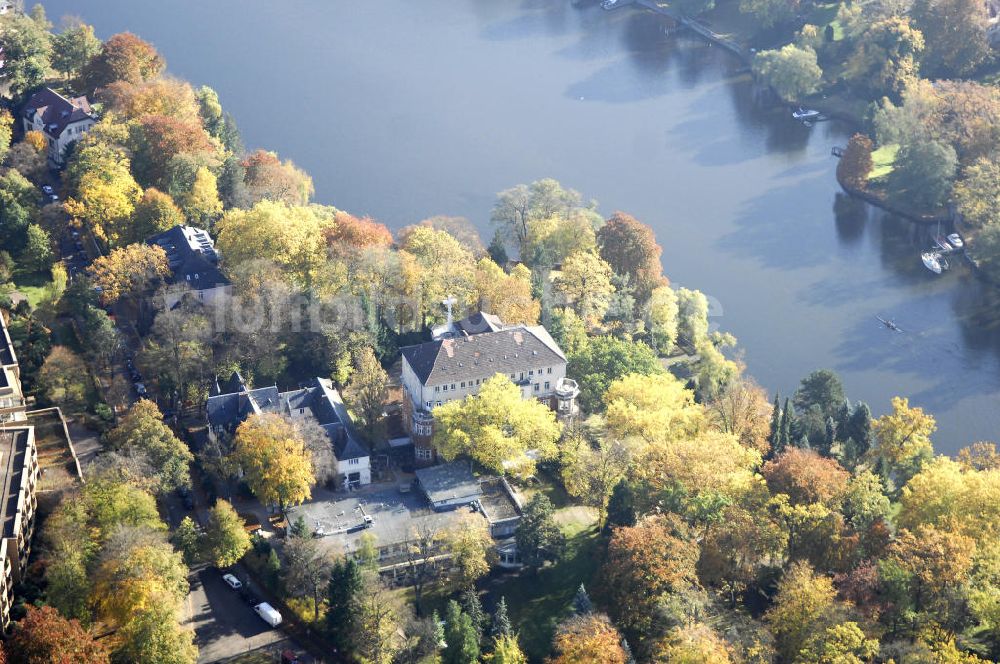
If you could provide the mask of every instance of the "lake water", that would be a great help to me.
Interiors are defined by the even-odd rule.
[[[72,13],[95,25],[102,38],[128,29],[155,43],[175,75],[215,87],[240,126],[248,146],[275,149],[313,174],[319,202],[379,218],[395,228],[435,214],[462,215],[474,220],[489,240],[488,219],[495,191],[550,176],[598,200],[603,213],[624,209],[652,226],[664,248],[664,268],[675,284],[699,288],[712,297],[718,325],[738,336],[749,372],[770,391],[790,392],[807,372],[825,366],[840,372],[850,398],[867,400],[877,414],[887,410],[891,395],[906,395],[938,417],[937,450],[951,452],[972,441],[995,438],[1000,421],[1000,342],[997,298],[961,268],[938,278],[921,267],[918,250],[928,241],[908,226],[842,199],[835,181],[830,146],[846,144],[847,129],[828,122],[808,128],[791,121],[786,111],[758,108],[751,84],[738,63],[720,49],[689,37],[664,35],[658,18],[634,9],[603,12],[594,2],[574,7],[569,0],[283,0],[51,0],[45,3],[52,20]],[[895,334],[876,322],[875,315],[894,318],[906,332]]]

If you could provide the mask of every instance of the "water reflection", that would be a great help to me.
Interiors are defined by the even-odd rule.
[[[833,210],[836,226],[838,239],[845,244],[856,244],[862,240],[869,211],[869,207],[865,202],[838,191],[834,196]]]

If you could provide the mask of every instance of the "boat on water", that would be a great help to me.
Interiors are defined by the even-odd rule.
[[[946,236],[946,238],[951,245],[956,248],[960,249],[964,247],[964,243],[961,237],[958,233],[952,233]]]
[[[625,4],[624,0],[605,0],[601,3],[601,7],[606,10],[611,10],[616,8]]]
[[[920,256],[925,267],[936,274],[941,274],[944,268],[942,264],[943,257],[939,253],[933,252],[923,252]]]
[[[792,112],[792,117],[797,120],[817,120],[820,115],[820,111],[811,109],[804,109],[800,107]]]
[[[934,237],[934,241],[935,245],[943,251],[950,251],[954,248],[952,246],[944,236],[940,234]]]

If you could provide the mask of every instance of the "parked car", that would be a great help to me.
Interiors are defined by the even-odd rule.
[[[136,382],[134,385],[136,392],[139,397],[144,397],[148,395],[146,388],[144,384],[140,382]]]
[[[50,195],[54,194],[54,190],[52,186],[45,184],[47,185],[42,185],[41,189],[45,194]]]
[[[299,664],[300,661],[297,655],[293,651],[285,649],[281,654],[281,664]]]
[[[266,602],[262,602],[254,607],[254,611],[268,624],[272,627],[277,627],[282,622],[282,618],[279,612]]]
[[[235,590],[239,590],[244,586],[237,577],[232,574],[227,573],[223,575],[223,579],[227,585],[231,588]]]

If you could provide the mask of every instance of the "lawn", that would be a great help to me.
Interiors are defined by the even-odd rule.
[[[495,606],[501,596],[506,598],[511,617],[519,633],[523,649],[532,661],[541,661],[549,652],[555,627],[566,614],[577,589],[581,583],[591,584],[595,578],[600,557],[598,550],[600,543],[593,512],[587,508],[568,506],[556,511],[556,519],[567,538],[567,550],[559,562],[544,568],[537,573],[522,571],[516,575],[502,575],[491,580],[487,585],[489,596],[485,603],[488,608]]]
[[[893,169],[893,165],[899,148],[899,144],[887,144],[872,152],[873,169],[869,176],[869,180],[873,180],[886,177]]]
[[[51,279],[48,274],[34,273],[29,274],[16,274],[13,280],[17,290],[26,296],[32,308],[36,308],[44,297],[45,290],[51,283]]]

